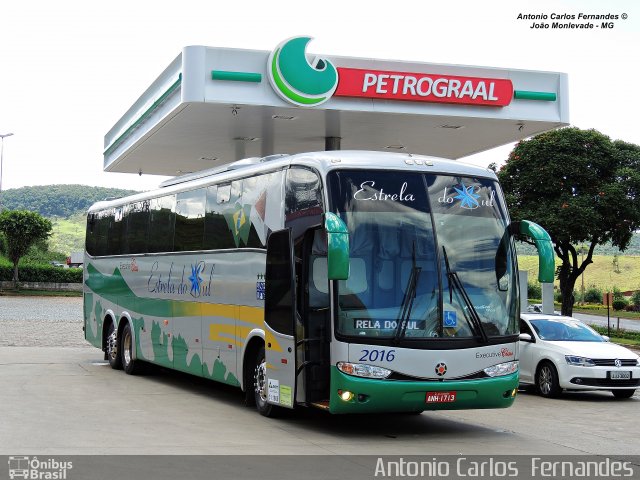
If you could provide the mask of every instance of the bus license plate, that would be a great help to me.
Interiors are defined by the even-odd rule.
[[[456,398],[456,392],[455,391],[451,392],[426,392],[426,403],[450,403],[455,402]]]
[[[610,379],[615,380],[630,380],[631,378],[631,371],[609,371]]]

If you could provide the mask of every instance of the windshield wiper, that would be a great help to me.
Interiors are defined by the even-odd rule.
[[[413,241],[412,254],[412,267],[403,299],[400,312],[396,321],[397,323],[394,339],[394,343],[398,343],[401,338],[403,338],[406,332],[407,325],[410,318],[413,305],[416,295],[418,280],[421,271],[421,267],[417,267],[416,262],[415,245],[415,241]]]
[[[445,247],[443,246],[443,253],[449,286],[450,299],[448,303],[452,303],[453,297],[453,290],[452,286],[457,289],[465,304],[469,313],[469,318],[465,314],[465,318],[469,322],[471,326],[479,335],[484,343],[488,343],[488,337],[485,331],[480,318],[469,297],[464,286],[458,276],[457,272],[451,270]]]

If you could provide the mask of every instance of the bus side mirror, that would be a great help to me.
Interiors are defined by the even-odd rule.
[[[336,215],[330,212],[325,213],[324,225],[327,235],[328,251],[327,249],[328,276],[329,280],[346,280],[349,276],[349,269],[350,265],[349,258],[349,234],[345,223]]]
[[[553,283],[555,274],[555,257],[553,245],[551,238],[547,231],[539,225],[531,221],[523,220],[518,222],[514,222],[509,226],[510,232],[514,235],[524,235],[530,237],[534,242],[538,252],[539,264],[538,279],[540,283]]]

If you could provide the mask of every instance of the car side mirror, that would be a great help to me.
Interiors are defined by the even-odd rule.
[[[534,343],[533,337],[530,334],[526,333],[520,333],[519,336],[519,340],[531,343]]]
[[[611,341],[610,340],[610,337],[606,335],[602,335],[602,338],[607,342]]]

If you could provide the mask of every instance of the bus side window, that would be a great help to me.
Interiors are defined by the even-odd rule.
[[[126,216],[127,220],[126,225],[126,234],[123,239],[123,248],[122,253],[127,254],[146,253],[147,249],[147,244],[149,224],[149,199],[144,201],[134,202],[127,206],[127,211]]]
[[[231,184],[227,184],[207,187],[204,232],[203,248],[208,250],[219,249],[229,249],[237,247],[236,240],[234,236],[234,220],[233,218],[235,202],[239,196],[238,186],[234,189]]]
[[[149,231],[150,233],[148,241],[149,246],[148,251],[152,253],[155,252],[169,252],[173,250],[175,215],[175,195],[168,196],[152,199],[150,203],[150,216]]]
[[[125,210],[124,205],[113,209],[109,218],[110,222],[108,239],[107,254],[110,255],[118,255],[122,253],[122,246],[123,236],[125,232]]]
[[[110,214],[111,210],[104,210],[95,213],[93,231],[93,239],[91,243],[93,247],[93,252],[90,253],[95,256],[103,256],[108,254],[108,238],[110,219]]]
[[[203,241],[205,218],[206,189],[199,189],[190,191],[178,193],[176,201],[176,212],[174,246],[174,251],[186,251],[201,250],[203,246]]]
[[[297,240],[309,227],[320,224],[322,220],[321,217],[323,209],[321,183],[319,177],[314,171],[304,168],[292,168],[287,171],[287,176],[285,196],[285,218],[286,226],[291,227],[293,231],[294,244]]]

